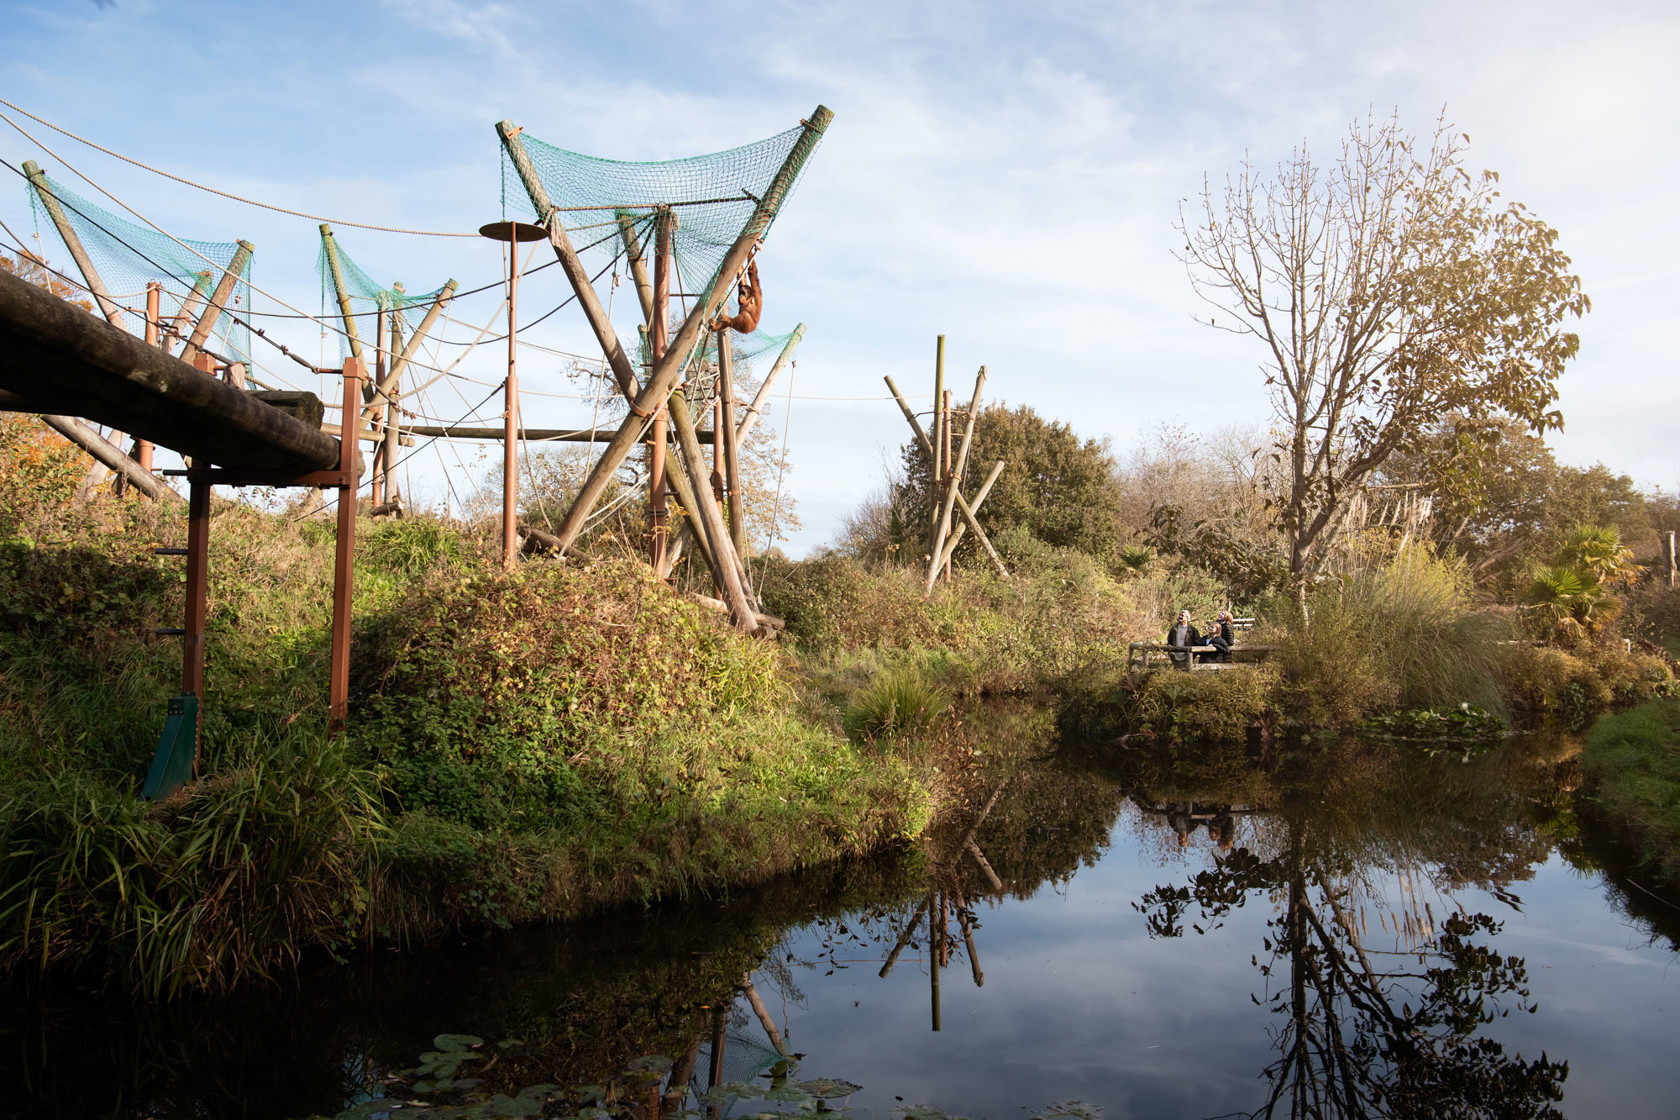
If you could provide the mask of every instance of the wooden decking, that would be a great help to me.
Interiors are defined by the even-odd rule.
[[[1264,659],[1280,647],[1273,645],[1255,645],[1246,644],[1233,646],[1230,651],[1232,661],[1225,662],[1213,660],[1221,651],[1210,645],[1187,647],[1192,657],[1191,669],[1195,671],[1214,671],[1248,665]],[[1170,654],[1174,652],[1186,652],[1186,647],[1171,646],[1162,642],[1133,642],[1128,645],[1127,670],[1148,670],[1174,666]]]

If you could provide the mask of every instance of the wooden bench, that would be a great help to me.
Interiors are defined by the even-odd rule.
[[[1209,659],[1197,661],[1192,659],[1191,669],[1198,671],[1219,669],[1235,665],[1238,655],[1251,655],[1254,661],[1262,660],[1280,647],[1273,645],[1238,645],[1231,648],[1232,662],[1221,662],[1210,659],[1220,651],[1212,645],[1188,647],[1171,646],[1163,642],[1133,642],[1128,645],[1127,668],[1145,670],[1162,667],[1173,667],[1172,652],[1184,652]],[[1158,653],[1160,664],[1151,666]]]

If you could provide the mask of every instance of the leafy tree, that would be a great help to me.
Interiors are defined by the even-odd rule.
[[[1206,184],[1195,220],[1181,214],[1185,260],[1195,292],[1225,316],[1209,319],[1212,326],[1259,339],[1268,354],[1263,366],[1281,433],[1274,446],[1286,480],[1274,511],[1287,542],[1289,579],[1301,604],[1351,497],[1396,453],[1415,443],[1443,414],[1457,413],[1474,426],[1508,417],[1537,432],[1561,426],[1555,381],[1578,348],[1578,337],[1561,326],[1590,307],[1553,230],[1521,204],[1502,202],[1495,172],[1472,176],[1462,165],[1468,138],[1453,133],[1442,119],[1428,145],[1404,133],[1396,120],[1355,122],[1330,165],[1319,164],[1303,145],[1268,179],[1247,161],[1219,194]]]
[[[1073,549],[1108,560],[1119,543],[1119,497],[1113,482],[1114,464],[1104,441],[1081,439],[1066,422],[1046,420],[1029,406],[986,405],[976,418],[974,437],[963,482],[965,496],[971,495],[998,459],[1006,464],[977,518],[994,540],[1008,529],[1020,527],[1045,544]],[[917,555],[925,553],[936,493],[930,459],[914,441],[903,447],[904,479],[894,487],[894,504],[917,546]],[[978,546],[965,538],[958,556],[976,557]],[[965,409],[952,424],[959,435],[967,421]]]

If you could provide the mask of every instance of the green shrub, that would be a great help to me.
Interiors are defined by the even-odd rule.
[[[1246,741],[1250,729],[1269,724],[1274,717],[1279,678],[1276,666],[1263,664],[1213,672],[1174,672],[1126,673],[1096,669],[1073,676],[1064,685],[1065,700],[1057,722],[1065,734],[1080,739],[1103,739],[1140,731],[1172,742],[1239,743]]]

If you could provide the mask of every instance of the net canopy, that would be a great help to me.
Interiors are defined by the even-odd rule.
[[[180,243],[150,228],[119,217],[87,200],[48,175],[44,177],[114,301],[129,308],[144,300],[147,283],[156,281],[164,287],[163,315],[168,318],[177,313],[197,287],[201,288],[192,317],[196,320],[237,251],[237,243],[181,239]],[[247,318],[251,302],[251,264],[248,259],[212,331],[208,349],[250,364],[250,328],[233,317]],[[34,189],[27,188],[38,235],[44,225],[58,231]]]
[[[672,318],[678,321],[695,299],[705,299],[716,282],[723,259],[805,132],[803,124],[766,139],[721,152],[661,162],[625,162],[583,155],[542,142],[525,133],[520,137],[538,175],[591,274],[602,271],[624,252],[627,231],[650,260],[656,207],[671,206],[678,223],[673,235],[674,276]],[[502,212],[527,220],[540,220],[505,149],[502,154]]]
[[[380,286],[345,251],[342,240],[334,237],[342,276],[360,337],[365,345],[373,346],[378,326],[377,316],[380,311],[394,311],[402,316],[405,325],[404,338],[412,337],[429,306],[444,289],[444,284],[428,292],[408,293],[399,281],[388,287]],[[324,233],[315,266],[321,283],[322,318],[332,321],[341,319],[332,279]],[[339,333],[340,361],[350,357],[348,337]]]

